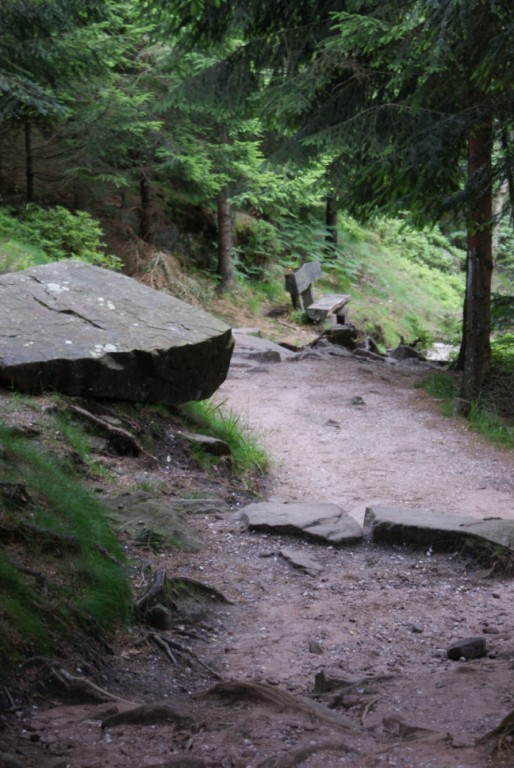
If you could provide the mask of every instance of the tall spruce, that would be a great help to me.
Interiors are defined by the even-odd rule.
[[[2,0],[0,7],[0,135],[23,133],[26,167],[26,198],[29,203],[34,197],[34,181],[36,174],[33,151],[33,130],[48,131],[69,117],[76,97],[75,83],[91,78],[92,74],[105,68],[110,48],[106,25],[113,20],[113,4],[95,0],[85,3],[80,0]]]

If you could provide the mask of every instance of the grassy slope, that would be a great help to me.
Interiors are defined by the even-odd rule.
[[[349,307],[350,318],[355,325],[385,347],[396,346],[402,335],[407,341],[419,337],[427,344],[434,340],[452,342],[458,338],[463,303],[464,277],[457,258],[422,234],[400,234],[401,222],[397,222],[384,233],[371,229],[364,229],[350,221],[344,221],[347,226],[340,229],[340,252],[336,258],[328,259],[323,264],[324,278],[314,284],[314,294],[318,297],[327,293],[349,293],[352,298]],[[283,285],[283,276],[291,265],[269,267],[262,281],[239,279],[234,289],[222,299],[209,298],[208,308],[232,325],[262,325],[262,314],[274,307],[281,306],[289,308],[288,324],[301,322],[300,316],[292,310],[290,298]],[[288,334],[283,325],[270,323],[263,331],[277,340],[286,338]]]

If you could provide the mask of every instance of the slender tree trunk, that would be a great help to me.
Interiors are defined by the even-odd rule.
[[[141,204],[140,211],[140,233],[141,239],[148,243],[152,243],[153,237],[151,215],[151,188],[145,175],[142,173],[140,177],[140,200]]]
[[[228,198],[228,187],[226,186],[218,193],[217,206],[218,240],[218,274],[220,278],[220,291],[223,292],[229,288],[233,281],[232,240],[232,219],[231,208]]]
[[[327,245],[327,251],[332,251],[336,249],[338,244],[337,219],[337,199],[335,193],[332,192],[327,195],[326,200],[325,216],[326,234],[325,238]]]
[[[470,134],[468,141],[468,178],[474,189],[471,194],[468,206],[467,271],[466,303],[464,333],[464,363],[461,396],[467,400],[474,400],[480,393],[490,369],[491,354],[490,343],[490,317],[491,281],[493,265],[492,254],[492,231],[493,227],[491,167],[492,149],[492,121],[486,120]]]
[[[34,198],[34,178],[33,161],[32,144],[31,125],[29,121],[27,121],[24,126],[25,148],[26,178],[26,202],[29,203],[33,202]]]

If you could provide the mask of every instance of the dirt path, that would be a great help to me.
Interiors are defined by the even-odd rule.
[[[339,503],[361,523],[366,506],[375,503],[430,508],[464,515],[514,517],[514,457],[494,450],[482,439],[469,431],[464,422],[442,417],[424,391],[414,386],[422,374],[416,369],[358,362],[352,359],[333,358],[328,360],[311,359],[268,367],[268,371],[229,379],[218,393],[260,436],[277,462],[272,483],[272,492],[289,501],[307,499]]]
[[[102,729],[96,705],[44,707],[24,721],[25,733],[53,755],[63,756],[69,768],[143,768],[157,765],[220,768],[317,768],[390,766],[396,768],[483,768],[489,759],[484,747],[474,742],[514,708],[514,615],[511,578],[491,578],[456,555],[375,546],[371,542],[340,549],[292,538],[248,533],[241,527],[237,510],[194,519],[206,545],[199,554],[162,553],[154,557],[154,565],[213,584],[233,602],[217,609],[190,638],[195,654],[226,679],[261,681],[298,696],[312,696],[317,673],[347,680],[346,686],[326,693],[317,701],[333,708],[330,716],[295,709],[283,701],[262,701],[258,697],[194,698],[189,695],[213,685],[217,681],[193,660],[190,664],[172,664],[142,630],[134,629],[120,641],[104,685],[134,701],[174,700],[177,696],[193,718],[189,724],[130,725]],[[287,500],[337,502],[361,523],[366,506],[375,502],[485,516],[514,517],[514,455],[494,450],[459,421],[443,419],[422,390],[413,388],[420,371],[337,358],[270,365],[251,373],[235,369],[218,394],[259,435],[276,460],[268,492]],[[454,639],[479,635],[487,638],[488,656],[467,662],[448,661],[445,650]],[[314,576],[293,568],[279,553],[285,547],[313,556],[319,569]],[[180,756],[195,756],[199,762],[172,762]]]

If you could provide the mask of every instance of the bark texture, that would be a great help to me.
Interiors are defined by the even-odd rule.
[[[468,178],[472,191],[468,205],[467,270],[464,335],[464,360],[461,396],[471,401],[479,395],[490,369],[491,356],[490,341],[490,317],[491,281],[493,265],[492,252],[493,215],[492,208],[491,160],[492,156],[492,124],[487,119],[470,134],[468,142]]]

